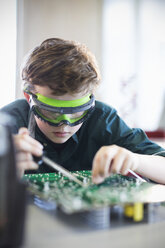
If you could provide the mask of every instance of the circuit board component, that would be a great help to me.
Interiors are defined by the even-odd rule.
[[[118,174],[114,174],[109,177],[102,183],[98,185],[92,183],[91,176],[91,171],[74,171],[73,174],[80,180],[86,183],[88,187],[82,187],[65,177],[58,173],[34,174],[28,174],[23,177],[28,183],[28,188],[30,192],[42,199],[49,201],[53,201],[66,213],[71,213],[80,212],[88,210],[97,209],[108,206],[117,205],[122,205],[138,203],[161,202],[165,201],[165,186],[157,184],[140,182],[139,180],[132,177],[123,176]]]

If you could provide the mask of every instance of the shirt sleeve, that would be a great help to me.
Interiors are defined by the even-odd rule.
[[[7,114],[11,117],[11,122],[10,124],[11,132],[14,134],[18,133],[19,128],[22,127],[27,127],[28,123],[29,107],[28,103],[23,99],[19,99],[7,105],[0,109],[0,112],[3,112]]]
[[[119,146],[123,147],[133,152],[141,154],[156,155],[165,156],[165,149],[161,147],[157,144],[151,141],[147,136],[143,130],[139,128],[130,128],[120,117],[117,113],[117,111],[113,108],[105,107],[104,109],[103,107],[103,112],[97,122],[100,127],[100,132],[97,134],[103,145],[110,145],[115,144]]]

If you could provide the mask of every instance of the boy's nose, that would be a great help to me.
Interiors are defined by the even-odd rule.
[[[67,123],[63,123],[63,122],[59,124],[60,128],[61,126],[64,127],[69,125]]]

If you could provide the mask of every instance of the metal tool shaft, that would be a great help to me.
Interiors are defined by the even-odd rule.
[[[50,159],[48,157],[44,156],[42,158],[43,162],[50,166],[52,168],[58,171],[59,172],[60,172],[65,176],[66,176],[73,181],[77,183],[83,187],[85,186],[82,181],[81,181],[74,176],[67,170]]]
[[[143,182],[148,182],[146,180],[142,178],[133,171],[130,169],[127,170],[138,179]]]

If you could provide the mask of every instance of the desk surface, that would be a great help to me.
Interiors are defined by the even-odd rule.
[[[65,220],[60,218],[54,213],[49,214],[45,211],[33,205],[28,205],[26,222],[25,233],[25,240],[23,248],[39,248],[43,247],[49,248],[53,247],[66,248],[64,247],[71,248],[89,248],[93,247],[98,248],[102,247],[107,248],[130,248],[128,247],[141,248],[145,247],[154,248],[165,248],[165,236],[164,232],[165,228],[165,208],[161,213],[164,218],[164,220],[156,223],[139,224],[122,227],[112,228],[107,229],[103,230],[94,230],[75,228],[71,225]]]

